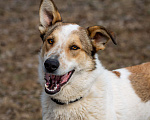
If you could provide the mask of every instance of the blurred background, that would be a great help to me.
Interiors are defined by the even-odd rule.
[[[38,10],[39,8],[40,0],[0,0],[0,120],[41,120],[41,109],[40,100],[41,88],[38,82],[38,76],[37,72],[38,64],[38,54],[42,41],[39,36],[38,26],[39,22]],[[115,32],[116,36],[117,46],[110,41],[107,46],[105,50],[99,52],[101,61],[106,68],[110,70],[139,64],[141,63],[150,61],[150,0],[54,0],[60,12],[64,22],[74,22],[84,27],[96,25],[101,25]]]

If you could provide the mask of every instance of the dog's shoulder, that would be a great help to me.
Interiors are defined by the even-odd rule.
[[[125,68],[132,74],[130,74],[129,79],[131,82],[132,86],[134,89],[136,94],[140,97],[142,101],[146,102],[150,100],[150,62],[146,63],[142,63],[144,64],[129,67]]]
[[[138,65],[125,68],[127,69],[131,72],[137,74],[141,74],[150,75],[150,62],[146,62],[148,63],[145,63]]]

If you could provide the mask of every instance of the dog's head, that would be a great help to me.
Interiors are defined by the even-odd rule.
[[[110,40],[111,40],[115,43],[112,33],[111,33],[103,27],[101,26],[96,26],[90,27],[86,29],[76,24],[72,23],[63,23],[60,14],[57,9],[52,0],[42,0],[41,3],[39,12],[40,18],[40,24],[39,28],[43,42],[42,49],[41,48],[40,58],[42,71],[38,71],[45,74],[45,78],[46,82],[45,87],[46,92],[51,95],[58,95],[66,93],[68,95],[70,92],[72,96],[76,96],[76,93],[81,94],[79,93],[84,92],[84,89],[88,89],[87,87],[91,85],[93,81],[88,79],[90,76],[91,72],[95,70],[96,69],[96,65],[95,58],[94,56],[97,51],[102,50],[105,48],[105,44]],[[75,93],[71,93],[72,91]]]

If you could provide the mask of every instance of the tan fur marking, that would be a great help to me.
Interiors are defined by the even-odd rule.
[[[68,45],[66,46],[68,46],[66,51],[68,57],[69,60],[70,58],[70,56],[68,56],[69,55],[71,55],[71,58],[74,57],[72,58],[76,58],[78,55],[80,51],[80,50],[81,49],[77,50],[70,50],[70,47],[73,45],[77,45],[80,49],[81,47],[82,47],[81,43],[79,39],[79,36],[75,34],[72,34],[70,37],[69,41],[67,43]]]
[[[117,71],[111,71],[115,74],[116,74],[117,77],[120,77],[121,75],[121,73]]]
[[[132,73],[129,78],[134,89],[136,93],[141,99],[142,101],[146,102],[150,100],[150,62],[146,63],[140,65],[129,67],[126,68]]]
[[[46,52],[46,43],[44,41],[44,44],[42,46],[42,57],[44,57],[44,55]]]
[[[88,36],[87,33],[86,29],[85,29],[81,27],[80,27],[78,32],[82,46],[82,48],[87,54],[91,56],[92,53],[91,52],[93,51],[93,47],[91,43],[91,41]]]

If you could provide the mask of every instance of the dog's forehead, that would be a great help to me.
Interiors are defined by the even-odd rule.
[[[87,34],[86,29],[85,29],[82,27],[76,24],[69,24],[63,23],[65,24],[62,24],[56,28],[56,31],[55,29],[53,33],[54,35],[55,36],[56,36],[58,43],[59,46],[65,46],[70,44],[75,43],[78,45],[82,45],[79,47],[82,47],[82,51],[83,50],[90,55],[91,55],[91,52],[93,48],[90,40]],[[62,48],[60,47],[59,47],[60,49]]]
[[[65,50],[63,49],[67,47],[67,46],[76,45],[79,47],[89,55],[91,55],[91,52],[93,49],[91,42],[91,41],[88,36],[86,29],[76,24],[72,23],[60,23],[54,26],[55,27],[50,28],[45,37],[46,38],[53,38],[55,42],[56,41],[57,45],[56,43],[52,48],[51,51],[55,51],[56,53],[56,51]]]
[[[71,35],[74,31],[79,31],[80,26],[76,24],[68,24],[66,25],[62,25],[60,28],[60,34],[61,34],[67,37],[67,36]]]
[[[75,36],[76,34],[77,36],[80,30],[80,28],[79,30],[80,26],[76,24],[63,24],[65,25],[58,26],[56,29],[56,31],[55,29],[53,33],[54,35],[60,43],[64,43],[68,41],[72,41],[70,40],[73,39]]]

